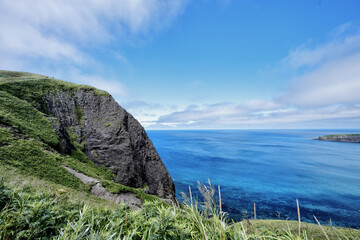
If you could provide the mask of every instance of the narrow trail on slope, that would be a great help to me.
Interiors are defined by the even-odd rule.
[[[87,176],[72,169],[66,166],[62,165],[65,169],[71,173],[82,182],[87,185],[91,185],[90,193],[103,199],[111,201],[117,203],[126,203],[131,208],[137,210],[141,208],[142,202],[135,194],[130,192],[114,194],[110,192],[105,188],[102,186],[100,181],[94,178]]]

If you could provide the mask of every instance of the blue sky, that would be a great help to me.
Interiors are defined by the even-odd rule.
[[[35,0],[31,2],[25,0],[11,1],[0,1],[0,25],[2,32],[0,39],[0,69],[25,71],[43,74],[73,82],[92,85],[110,92],[117,101],[132,114],[148,129],[221,129],[244,128],[360,128],[360,2],[356,0],[331,1],[243,0],[109,0],[70,1]]]

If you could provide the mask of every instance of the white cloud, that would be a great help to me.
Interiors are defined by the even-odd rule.
[[[298,72],[298,76],[295,77],[287,90],[279,96],[278,100],[284,104],[289,104],[299,107],[314,107],[327,106],[333,104],[352,104],[360,102],[360,28],[359,24],[347,23],[336,28],[332,33],[333,39],[314,48],[304,47],[297,48],[288,55],[283,62],[292,68],[311,67],[310,70]]]
[[[90,85],[107,91],[115,97],[123,97],[129,95],[124,85],[115,79],[106,77],[106,66],[98,61],[92,52],[97,49],[118,44],[131,44],[139,39],[145,38],[148,34],[168,27],[183,10],[188,0],[89,0],[85,1],[77,0],[34,0],[30,1],[26,0],[6,1],[0,0],[0,28],[2,32],[0,36],[0,69],[35,72],[78,83]],[[112,46],[110,51],[114,58],[128,67],[132,67],[130,61],[117,49]]]
[[[248,123],[260,118],[262,118],[278,111],[276,107],[280,107],[280,105],[270,101],[269,102],[260,100],[254,100],[243,104],[238,104],[226,102],[208,105],[204,105],[200,107],[188,107],[184,110],[161,116],[156,123],[161,125],[161,124],[169,126],[171,123],[176,126],[189,125],[198,125],[204,127],[233,125],[237,125],[244,122]],[[273,108],[273,111],[269,111],[265,113],[259,112],[263,110],[269,110]]]
[[[180,0],[104,0],[100,1],[96,0],[81,1],[67,0],[58,1],[52,0],[18,0],[16,1],[0,1],[0,28],[3,33],[0,38],[0,57],[6,66],[10,66],[12,62],[6,64],[6,58],[14,59],[15,58],[23,64],[29,59],[43,58],[52,61],[63,61],[79,65],[86,63],[91,57],[86,53],[89,48],[96,46],[145,34],[153,30],[158,30],[169,26],[175,17],[180,14],[187,1]]]
[[[138,100],[132,100],[134,101],[129,101],[121,103],[121,105],[127,109],[136,109],[134,110],[141,109],[141,110],[144,109],[151,110],[158,109],[162,109],[165,107],[161,104],[151,103],[144,102],[146,101]]]
[[[353,121],[350,126],[345,124],[351,120],[360,118],[360,107],[357,105],[343,106],[345,105],[336,105],[324,107],[312,108],[281,108],[270,111],[252,111],[243,106],[229,103],[225,104],[220,104],[224,108],[220,110],[218,105],[203,106],[200,110],[195,111],[191,110],[185,110],[162,116],[157,120],[149,121],[145,121],[145,127],[152,129],[171,128],[197,128],[201,129],[224,128],[291,128],[295,126],[296,128],[309,127],[328,127],[327,122],[336,123],[336,127],[360,127],[360,121]]]
[[[103,77],[95,75],[84,75],[80,73],[76,73],[69,76],[67,77],[72,79],[72,83],[73,82],[80,84],[89,85],[108,92],[109,93],[114,96],[119,96],[123,97],[128,96],[128,93],[125,86],[121,83],[118,81],[110,79],[107,79]]]
[[[278,109],[282,107],[282,105],[274,101],[267,101],[255,99],[254,100],[246,101],[244,104],[244,106],[248,109],[255,111],[258,110],[263,110],[261,111],[267,110],[271,110]]]
[[[332,104],[338,104],[355,103],[360,102],[360,52],[359,52],[351,56],[328,62],[312,72],[298,77],[294,80],[290,88],[280,97],[280,101],[286,104],[291,104],[297,106],[306,106],[310,107],[319,106],[324,106]]]
[[[345,24],[334,30],[332,34],[333,38],[327,42],[312,48],[302,46],[290,52],[288,56],[281,63],[297,74],[287,88],[272,100],[268,101],[255,99],[241,104],[227,102],[209,105],[193,106],[183,110],[160,116],[157,121],[147,122],[148,128],[254,128],[290,128],[315,127],[360,128],[360,26],[352,24]]]
[[[328,61],[336,60],[343,57],[350,55],[356,52],[360,51],[360,27],[353,24],[348,23],[340,26],[335,30],[333,34],[334,38],[327,42],[317,46],[314,48],[310,48],[305,45],[302,46],[290,51],[289,55],[282,60],[282,63],[286,65],[294,68],[314,66],[321,64]],[[350,36],[347,34],[347,30],[352,29]],[[355,28],[357,30],[352,30]]]

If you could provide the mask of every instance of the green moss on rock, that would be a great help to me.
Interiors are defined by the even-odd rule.
[[[81,123],[81,118],[82,120],[84,113],[83,115],[83,110],[78,106],[76,106],[75,111],[77,118],[78,122],[79,122],[80,125]]]

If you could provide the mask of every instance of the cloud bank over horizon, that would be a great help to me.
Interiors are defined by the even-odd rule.
[[[148,129],[170,129],[174,128],[183,129],[192,128],[196,129],[243,128],[325,128],[343,126],[343,128],[360,128],[360,25],[347,23],[334,30],[333,38],[320,45],[310,48],[303,45],[291,51],[280,63],[284,69],[290,69],[297,72],[283,92],[267,101],[255,99],[243,103],[223,102],[212,104],[194,105],[182,111],[178,111],[163,115],[153,121],[142,121]],[[349,35],[348,29],[353,29]]]

